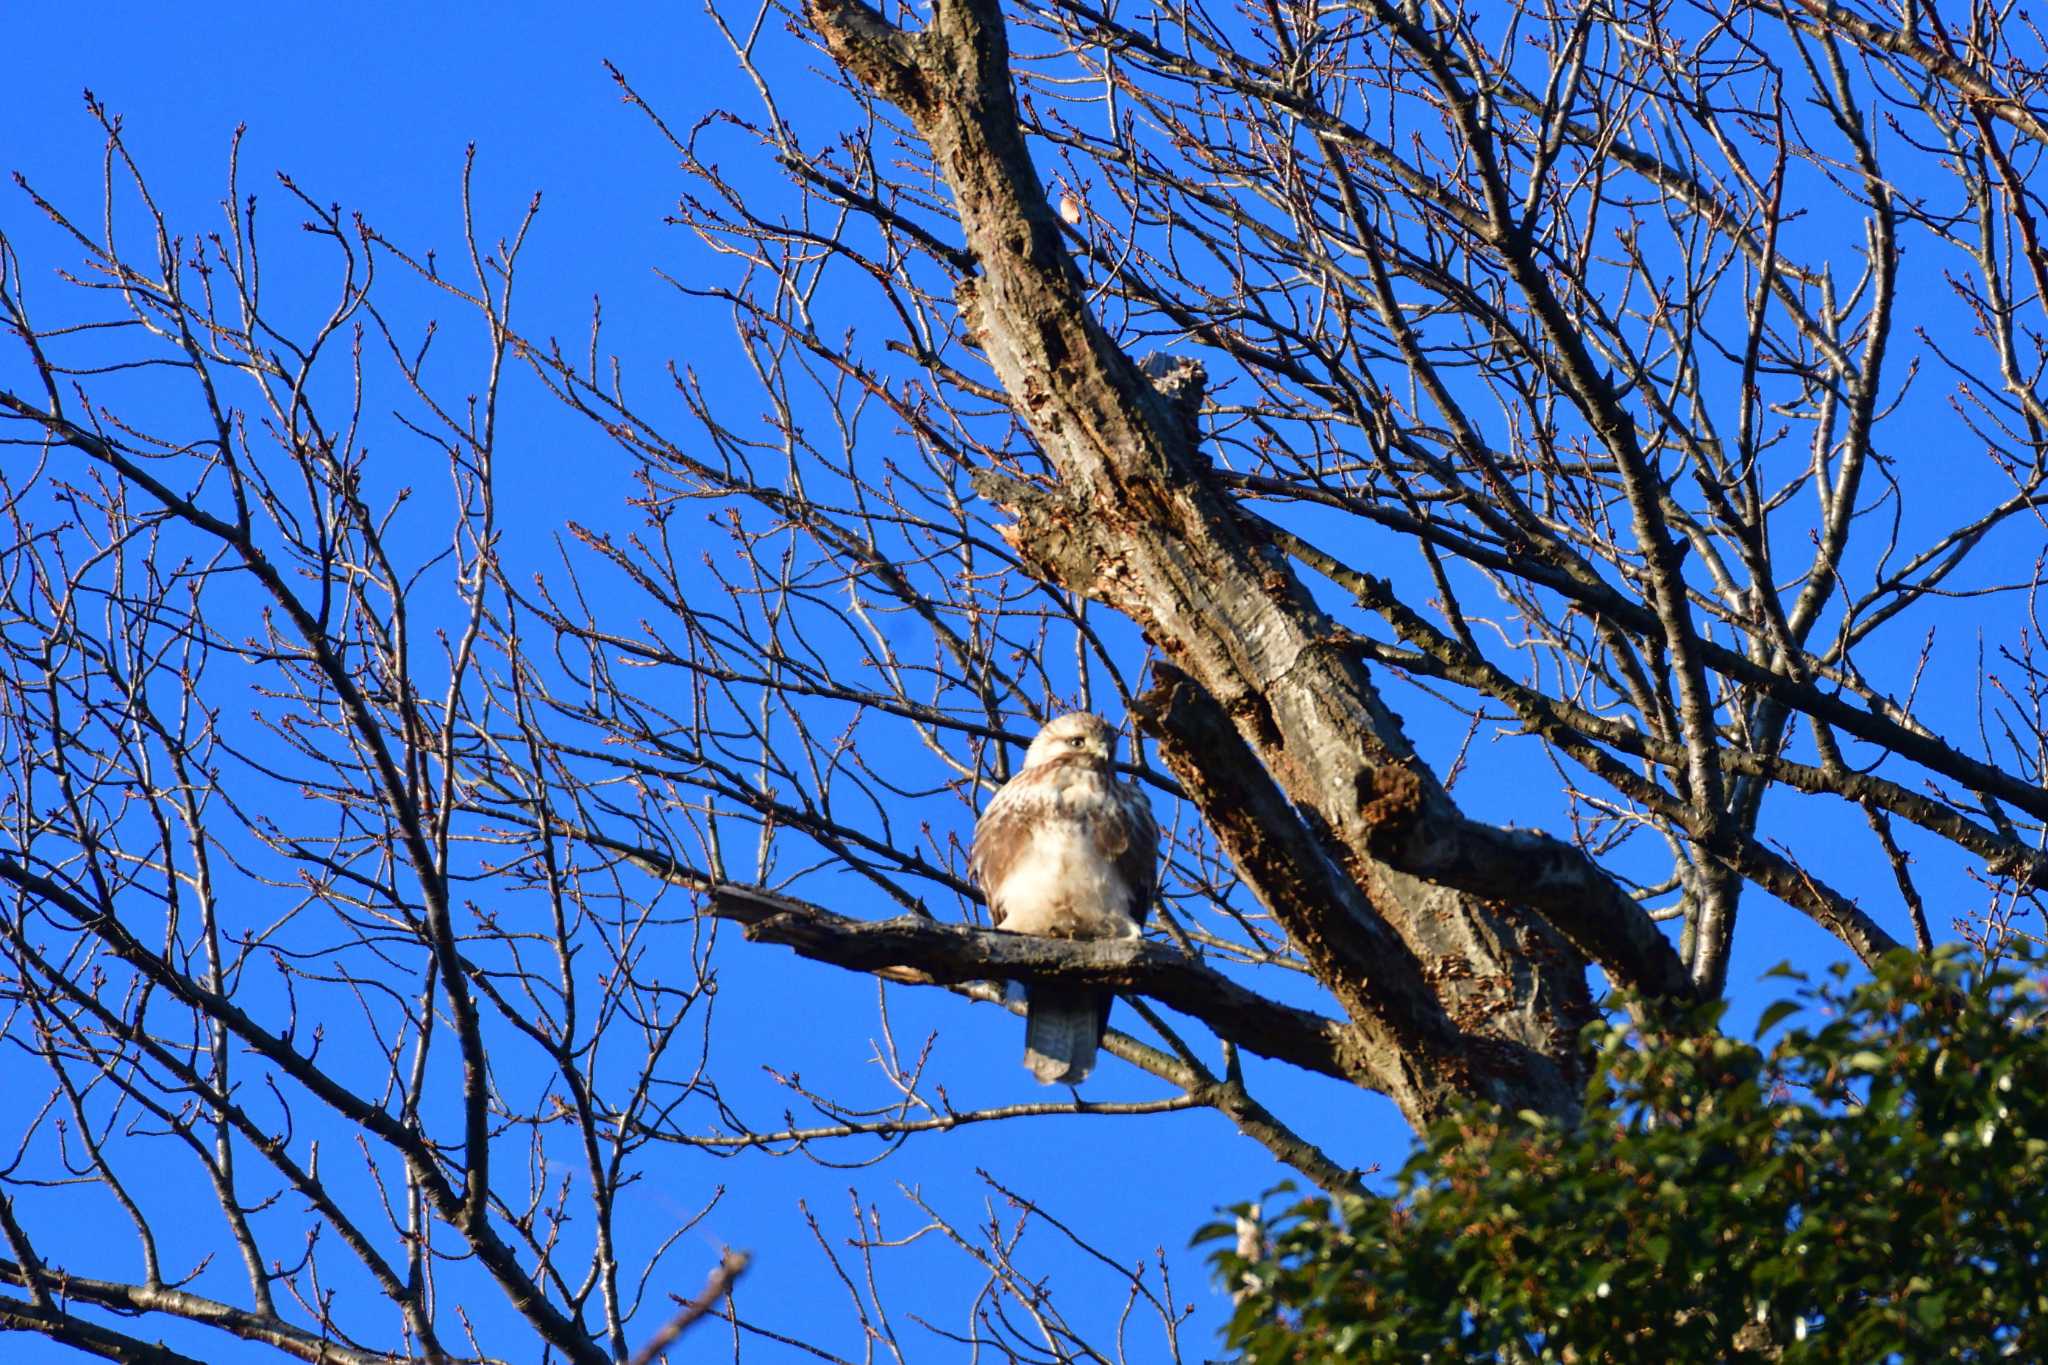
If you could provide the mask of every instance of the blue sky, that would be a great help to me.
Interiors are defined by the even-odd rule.
[[[459,255],[459,180],[467,144],[476,144],[479,220],[510,226],[536,189],[545,203],[523,265],[523,314],[532,329],[574,335],[603,294],[610,346],[630,356],[678,356],[714,380],[737,386],[724,314],[705,309],[699,335],[653,267],[684,276],[704,263],[692,237],[661,222],[682,185],[669,153],[619,95],[601,62],[612,59],[671,117],[752,99],[700,11],[674,6],[591,6],[575,12],[510,5],[481,16],[435,6],[260,7],[223,22],[193,11],[139,7],[85,27],[63,7],[36,6],[10,17],[10,36],[24,60],[0,100],[7,163],[52,202],[95,216],[103,139],[82,103],[87,87],[116,115],[166,214],[192,231],[218,229],[232,131],[243,124],[242,185],[258,194],[275,244],[302,215],[271,178],[281,169],[317,202],[338,201],[399,243]],[[839,1172],[802,1161],[655,1153],[651,1176],[633,1190],[629,1223],[656,1237],[725,1188],[724,1202],[684,1242],[657,1288],[693,1293],[723,1243],[754,1253],[740,1301],[744,1312],[861,1358],[846,1299],[797,1207],[803,1200],[838,1250],[853,1232],[852,1200],[879,1208],[887,1235],[911,1234],[925,1222],[903,1186],[966,1227],[1004,1208],[975,1174],[984,1167],[1123,1258],[1168,1254],[1176,1297],[1204,1304],[1186,1348],[1199,1359],[1218,1316],[1188,1237],[1214,1203],[1253,1194],[1285,1173],[1213,1115],[1151,1122],[991,1125],[916,1143],[881,1166]],[[862,1067],[876,1032],[873,983],[771,950],[728,947],[719,1010],[739,1070],[770,1060],[818,1075]],[[520,413],[551,437],[527,442],[506,488],[509,534],[542,552],[563,516],[605,525],[624,490],[609,452],[586,428],[537,403]],[[1039,1099],[1016,1061],[1018,1022],[921,992],[897,990],[891,1006],[905,1038],[943,1024],[950,1093],[958,1104]],[[891,1307],[959,1323],[979,1280],[966,1258],[931,1236],[880,1261]],[[45,1255],[82,1271],[136,1274],[123,1223],[49,1216],[55,1205],[27,1205],[44,1213]],[[1406,1130],[1380,1100],[1325,1092],[1319,1125],[1361,1159],[1398,1160]],[[17,196],[0,211],[29,263],[30,302],[54,299],[46,268],[75,259]],[[1029,1259],[1060,1282],[1088,1265],[1043,1229]],[[40,1339],[9,1336],[6,1358],[25,1362],[75,1358]],[[1158,1093],[1110,1069],[1090,1092],[1102,1099]],[[192,1190],[190,1251],[213,1244],[208,1202]],[[728,1093],[779,1107],[779,1090],[739,1074]],[[1069,1277],[1068,1311],[1104,1326],[1115,1314],[1075,1302],[1085,1282]],[[481,1295],[468,1306],[487,1323],[495,1307]],[[268,286],[286,292],[296,284],[274,268]],[[781,1358],[757,1342],[748,1359]]]
[[[142,7],[84,25],[75,11],[40,5],[9,18],[18,59],[0,101],[6,161],[52,201],[89,207],[98,194],[101,135],[80,102],[85,87],[126,120],[127,137],[174,221],[217,224],[232,130],[244,123],[243,185],[262,194],[275,233],[297,216],[269,176],[283,169],[317,201],[340,200],[396,242],[456,254],[461,230],[458,182],[467,145],[476,144],[479,219],[509,226],[536,190],[545,203],[523,266],[523,316],[530,331],[574,336],[602,295],[610,349],[645,359],[677,355],[744,407],[746,387],[718,308],[681,302],[653,274],[718,269],[689,234],[661,222],[682,186],[671,152],[621,99],[601,63],[618,63],[652,104],[681,124],[717,104],[750,109],[753,96],[702,13],[686,6],[589,6],[575,12],[510,5],[481,18],[439,7],[257,7],[220,21],[193,11]],[[1198,1360],[1220,1313],[1186,1239],[1214,1204],[1249,1196],[1286,1174],[1217,1117],[1128,1122],[1060,1120],[986,1126],[918,1141],[884,1163],[850,1172],[750,1156],[727,1161],[657,1151],[630,1214],[637,1233],[653,1238],[725,1187],[724,1199],[667,1266],[674,1291],[693,1292],[721,1243],[754,1253],[741,1308],[762,1321],[814,1329],[825,1344],[860,1358],[841,1290],[797,1207],[804,1200],[835,1246],[851,1233],[850,1200],[880,1208],[886,1235],[910,1235],[924,1223],[906,1187],[964,1226],[1001,1207],[975,1173],[986,1168],[1122,1258],[1167,1254],[1177,1296],[1200,1302],[1186,1354]],[[858,1075],[867,1058],[875,1015],[873,983],[771,950],[727,946],[720,1004],[737,1098],[771,1107],[782,1092],[753,1071],[762,1061]],[[562,520],[613,521],[626,486],[609,447],[543,402],[528,402],[507,485],[508,534],[538,558]],[[952,1097],[961,1105],[1034,1100],[1015,1064],[1017,1021],[928,992],[897,990],[890,1003],[902,1037],[940,1029]],[[1253,1068],[1273,1104],[1353,1162],[1399,1164],[1408,1135],[1389,1105],[1271,1067]],[[933,1235],[882,1260],[890,1304],[952,1321],[978,1284],[973,1264]],[[1777,911],[1768,932],[1739,933],[1732,980],[1746,983],[1776,960],[1840,955],[1806,920]],[[1524,750],[1516,768],[1496,763],[1458,793],[1476,816],[1529,823],[1527,785],[1549,771]],[[65,257],[17,197],[0,208],[34,272]],[[1044,1231],[1041,1265],[1057,1284],[1089,1263]],[[81,1263],[123,1232],[86,1222],[68,1228]],[[1159,1087],[1106,1071],[1097,1098],[1149,1098]],[[59,1349],[19,1336],[6,1342],[10,1360],[70,1359]],[[1738,1016],[1770,996],[1745,990]],[[1075,1312],[1104,1322],[1114,1314],[1093,1305]],[[841,909],[884,913],[851,897]],[[114,1254],[104,1273],[131,1274]]]

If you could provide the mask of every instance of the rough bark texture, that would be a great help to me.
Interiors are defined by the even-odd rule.
[[[1570,1111],[1581,1075],[1575,1031],[1587,1016],[1586,958],[1528,907],[1420,879],[1389,858],[1406,858],[1446,881],[1459,870],[1442,849],[1445,832],[1470,828],[1416,755],[1355,654],[1278,553],[1254,537],[1205,472],[1180,405],[1152,384],[1094,318],[1017,124],[1002,15],[992,0],[944,0],[923,32],[905,34],[858,0],[813,0],[809,16],[839,60],[912,119],[949,181],[978,273],[959,289],[959,304],[1016,409],[1062,476],[1059,490],[1003,499],[1018,519],[1011,541],[1039,574],[1127,614],[1229,720],[1255,767],[1270,775],[1281,796],[1256,837],[1310,841],[1350,890],[1318,897],[1269,879],[1261,889],[1379,1056],[1376,1067],[1410,1118],[1426,1121],[1458,1090],[1553,1113]],[[1632,934],[1588,903],[1572,936],[1584,947],[1609,949],[1617,976],[1677,987],[1684,975],[1661,936]],[[1219,829],[1236,821],[1241,782],[1190,789]],[[1205,762],[1196,745],[1162,725],[1160,748],[1184,780]],[[1393,951],[1389,928],[1415,966],[1377,974],[1367,965]],[[1481,1064],[1481,1040],[1530,1060],[1515,1068]]]
[[[1394,1080],[1377,1069],[1382,1057],[1379,1049],[1361,1047],[1356,1033],[1340,1021],[1271,1001],[1167,945],[1134,940],[1061,940],[949,925],[911,914],[884,921],[859,921],[814,905],[745,888],[719,887],[709,890],[714,914],[744,924],[749,939],[788,947],[807,958],[908,983],[950,985],[989,979],[1091,985],[1142,994],[1198,1019],[1247,1050],[1324,1074],[1383,1089]]]
[[[678,1174],[669,1152],[864,1165],[913,1142],[921,1181],[980,1152],[941,1133],[1118,1124],[1098,1150],[1245,1138],[1325,1191],[1357,1191],[1371,1134],[1338,1123],[1372,1089],[1419,1123],[1469,1096],[1566,1115],[1584,1078],[1573,1044],[1591,976],[1666,1002],[1739,986],[1735,935],[1770,957],[1796,915],[1862,962],[1959,933],[1991,952],[2038,927],[2048,880],[2048,564],[2038,554],[2048,493],[2047,248],[2040,224],[2044,38],[2015,10],[1958,28],[1929,5],[1772,0],[1734,22],[1687,6],[1176,5],[808,0],[809,27],[719,0],[710,13],[760,110],[643,109],[681,167],[674,220],[708,249],[675,273],[686,355],[611,354],[602,310],[573,344],[551,302],[512,305],[526,217],[463,224],[461,250],[417,251],[285,180],[289,234],[230,178],[227,221],[172,210],[97,102],[103,191],[70,208],[30,185],[0,234],[0,945],[5,1035],[27,1099],[0,1194],[0,1326],[136,1361],[267,1350],[319,1361],[457,1360],[487,1304],[513,1358],[645,1359],[704,1316],[754,1331],[728,1296],[735,1260],[650,1339],[645,1305],[703,1232],[650,1241],[639,1190]],[[1075,705],[1127,720],[1147,737],[1127,768],[1162,817],[1161,900],[1146,943],[1063,944],[978,929],[967,832],[1036,725]],[[954,1222],[905,1185],[922,1218],[962,1249],[976,1351],[1108,1359],[1059,1322],[1059,1304],[1157,1316],[1161,1358],[1182,1349],[1179,1297],[1113,1247],[1047,1294],[1042,1237]],[[1016,1012],[1014,984],[1117,997],[1111,1075],[1045,1092],[1012,1065],[1017,1036],[907,1035],[899,990]],[[731,962],[792,950],[792,988],[868,982],[874,1048],[847,1067],[851,1016],[822,1031],[761,1029]],[[534,459],[572,462],[601,521],[525,495]],[[789,1166],[733,1167],[732,1208],[780,1198]],[[133,1239],[59,1236],[92,1204]],[[534,383],[586,432],[557,446]],[[853,1210],[872,1287],[879,1212]],[[707,306],[734,349],[700,366]],[[856,1351],[882,1319],[857,1299]]]

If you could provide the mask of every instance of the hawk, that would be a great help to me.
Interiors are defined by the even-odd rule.
[[[1136,938],[1157,889],[1158,828],[1143,794],[1113,773],[1114,730],[1097,715],[1073,712],[1049,722],[1031,742],[1022,769],[990,800],[975,829],[969,869],[988,899],[994,924],[1008,931],[1071,939]],[[1113,997],[1111,992],[1039,982],[1026,988],[1026,1065],[1041,1083],[1078,1083],[1092,1072]]]

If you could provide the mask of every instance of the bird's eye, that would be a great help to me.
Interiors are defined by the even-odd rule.
[[[1078,747],[1085,743],[1085,737],[1077,735],[1070,737],[1069,741],[1071,745]]]

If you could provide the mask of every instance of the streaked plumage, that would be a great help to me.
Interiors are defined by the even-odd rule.
[[[987,896],[995,925],[1010,931],[1076,939],[1137,936],[1157,887],[1158,828],[1139,789],[1116,778],[1111,763],[1116,735],[1104,720],[1089,713],[1072,713],[1049,722],[1034,739],[1021,770],[992,798],[975,829],[970,869]],[[1040,1081],[1078,1083],[1092,1071],[1113,996],[1105,991],[1040,984],[1027,989],[1026,1064]]]

